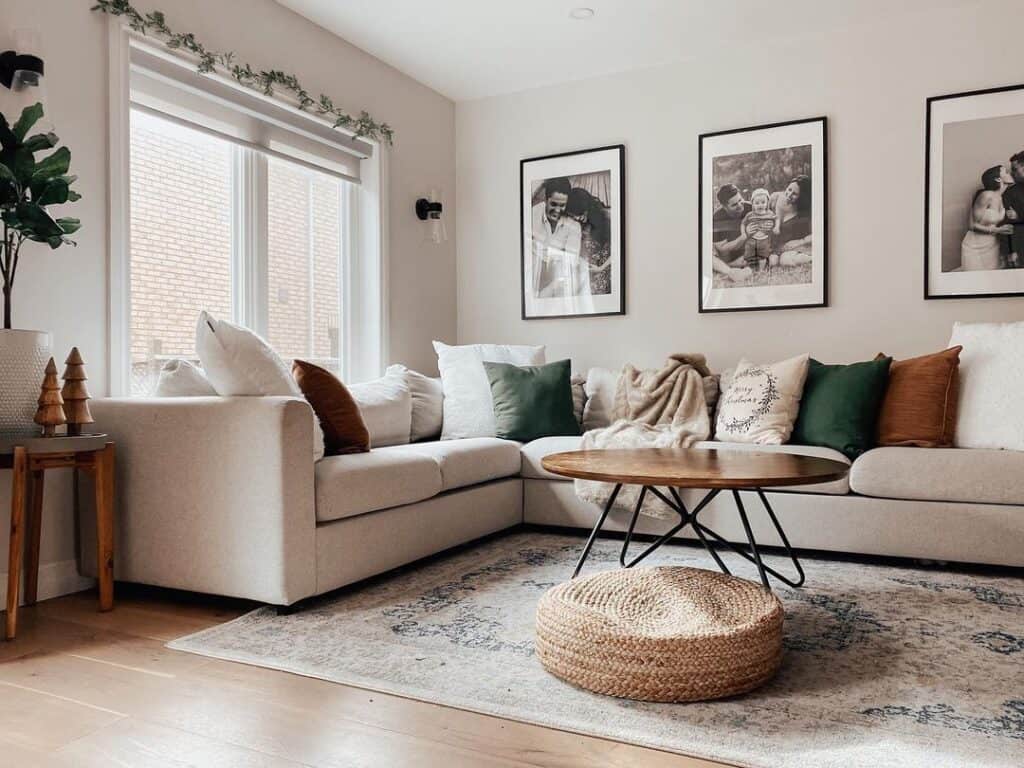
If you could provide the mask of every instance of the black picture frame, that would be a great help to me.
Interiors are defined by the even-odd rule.
[[[625,144],[614,144],[603,146],[520,159],[520,195],[519,199],[520,215],[520,300],[522,320],[538,320],[619,316],[626,315],[626,231]],[[618,155],[617,161],[619,178],[618,191],[618,236],[617,240],[619,252],[618,265],[618,306],[615,310],[581,313],[557,314],[527,314],[526,258],[527,240],[525,194],[527,164],[604,152],[616,151]]]
[[[972,90],[930,97],[926,98],[925,143],[924,207],[923,253],[923,297],[926,301],[941,300],[1011,298],[1024,296],[1024,289],[1017,291],[1001,291],[981,293],[933,293],[930,278],[930,269],[932,256],[931,227],[934,218],[931,208],[932,186],[935,176],[941,176],[941,169],[933,176],[931,159],[932,151],[933,108],[937,103],[958,99],[974,98],[1016,91],[1024,91],[1024,83],[1019,84]]]
[[[822,308],[829,306],[829,206],[828,117],[820,116],[703,133],[698,136],[698,250],[697,268],[698,312],[704,314],[735,312],[773,311],[792,309]],[[821,300],[803,303],[739,307],[705,307],[704,284],[704,271],[705,259],[704,246],[705,190],[704,167],[705,141],[718,137],[784,128],[812,123],[821,123],[822,187],[821,201],[822,209],[822,277]]]

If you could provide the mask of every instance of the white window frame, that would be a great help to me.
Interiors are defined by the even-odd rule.
[[[373,156],[360,161],[360,184],[343,184],[342,259],[339,274],[342,283],[339,348],[342,376],[355,383],[381,376],[388,353],[388,308],[387,147],[373,141]],[[116,18],[109,19],[109,236],[108,348],[110,396],[131,396],[131,316],[130,151],[130,44],[135,34]],[[232,269],[232,302],[236,317],[258,333],[267,334],[266,297],[267,237],[265,206],[239,207],[238,196],[266,200],[266,157],[253,152],[239,152],[237,162],[255,162],[258,168],[235,178],[248,179],[250,189],[233,189],[232,250],[258,261],[244,270]],[[238,216],[239,210],[249,210],[249,216]]]

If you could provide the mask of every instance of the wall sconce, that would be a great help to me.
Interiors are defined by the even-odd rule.
[[[22,29],[14,31],[14,49],[0,53],[0,83],[11,93],[7,94],[0,92],[3,98],[0,102],[0,110],[13,121],[19,117],[23,109],[36,103],[43,103],[44,118],[39,126],[43,131],[52,130],[53,125],[47,114],[46,95],[43,59],[38,55],[39,49],[38,36],[35,31]]]
[[[422,221],[428,221],[429,230],[424,240],[437,244],[447,240],[446,228],[442,217],[443,205],[439,200],[436,192],[432,189],[429,198],[419,198],[415,204],[415,211],[418,218]]]

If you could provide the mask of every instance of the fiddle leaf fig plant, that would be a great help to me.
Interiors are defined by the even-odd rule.
[[[80,219],[69,217],[53,218],[48,207],[77,201],[81,196],[71,188],[77,177],[68,174],[72,154],[67,147],[57,147],[59,140],[53,132],[28,134],[43,116],[43,106],[37,103],[25,108],[13,125],[0,113],[0,220],[2,224],[2,240],[0,244],[0,274],[3,298],[3,329],[11,329],[12,295],[22,245],[27,241],[45,243],[52,249],[76,243],[68,237],[80,228]],[[55,150],[38,159],[35,155]]]

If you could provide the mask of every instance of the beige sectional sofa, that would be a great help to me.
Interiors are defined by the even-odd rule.
[[[304,400],[287,397],[193,397],[97,400],[92,414],[118,444],[116,579],[245,598],[286,606],[500,530],[526,524],[590,529],[601,511],[575,497],[572,482],[547,473],[540,465],[544,454],[577,448],[579,437],[549,437],[525,445],[493,438],[426,442],[375,449],[368,453],[312,460],[312,412]],[[771,502],[795,548],[928,559],[1024,566],[1024,452],[945,449],[879,448],[856,459],[846,480],[800,489],[770,492]],[[723,494],[702,513],[702,520],[733,541],[746,541],[730,498]],[[750,450],[777,450],[849,460],[831,449],[796,446],[746,446],[709,442],[697,447],[726,446]],[[758,541],[778,542],[754,495],[749,502]],[[667,521],[641,518],[640,531],[660,534]],[[93,547],[82,547],[84,573],[94,574]],[[606,527],[622,529],[628,520],[627,512],[613,512]],[[700,491],[683,494],[690,505],[702,495]]]

